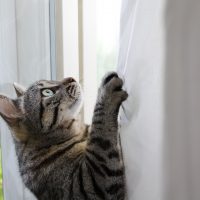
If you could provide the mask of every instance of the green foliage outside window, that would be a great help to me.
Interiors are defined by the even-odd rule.
[[[2,162],[1,157],[1,150],[0,152],[0,200],[1,200],[5,199],[3,197],[3,185],[2,172],[2,165],[1,162],[2,164],[1,160]]]

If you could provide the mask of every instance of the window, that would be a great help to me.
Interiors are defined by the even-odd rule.
[[[90,123],[96,98],[98,86],[103,75],[108,71],[115,70],[117,65],[118,47],[118,43],[120,15],[120,10],[121,0],[62,0],[62,6],[57,5],[57,9],[62,8],[58,13],[62,12],[62,16],[57,16],[56,24],[60,24],[56,30],[57,35],[62,35],[62,43],[60,46],[60,40],[56,40],[56,44],[61,48],[56,49],[58,56],[62,55],[63,62],[62,67],[57,64],[57,71],[63,73],[63,77],[72,76],[81,82],[84,92],[84,107],[83,116],[85,122]]]

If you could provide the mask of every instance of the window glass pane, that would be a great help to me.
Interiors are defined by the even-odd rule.
[[[96,4],[97,8],[96,7],[97,13],[96,11],[97,27],[97,77],[98,83],[99,83],[102,77],[107,71],[111,71],[116,69],[118,52],[119,34],[120,16],[120,12],[121,0],[97,0]]]

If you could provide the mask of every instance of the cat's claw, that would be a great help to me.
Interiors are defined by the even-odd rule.
[[[115,72],[110,72],[106,74],[103,79],[102,84],[103,86],[107,84],[111,79],[115,77],[118,78],[118,74]]]

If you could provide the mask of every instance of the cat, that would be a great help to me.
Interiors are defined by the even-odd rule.
[[[60,82],[42,80],[34,83],[26,90],[18,84],[14,85],[18,97],[14,100],[4,95],[0,95],[0,114],[7,123],[10,129],[12,134],[18,160],[20,174],[25,185],[39,200],[124,200],[126,197],[125,176],[118,131],[118,114],[121,103],[126,100],[128,96],[127,92],[122,89],[123,83],[116,72],[109,72],[103,79],[99,89],[91,126],[82,123],[78,118],[82,104],[82,91],[80,85],[72,78],[67,78]]]

